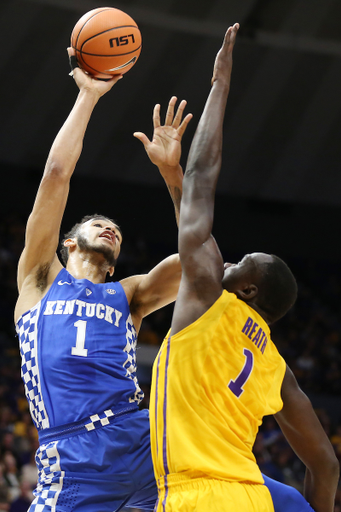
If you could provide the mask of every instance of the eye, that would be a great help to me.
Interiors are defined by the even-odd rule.
[[[102,227],[102,225],[98,223],[93,225],[95,226],[93,227]]]

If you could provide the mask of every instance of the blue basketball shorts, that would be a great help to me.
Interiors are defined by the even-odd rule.
[[[48,429],[52,433],[44,437],[36,454],[36,461],[39,473],[38,486],[34,492],[35,498],[27,512],[115,512],[124,507],[153,511],[157,498],[157,489],[154,477],[150,448],[149,415],[147,410],[135,410],[125,414],[116,416],[103,426],[100,421],[94,422],[94,428],[89,431],[83,428],[69,429],[54,436],[55,429]],[[275,512],[313,512],[313,510],[300,493],[292,487],[282,484],[263,475],[265,482],[272,496]]]
[[[262,474],[265,484],[268,488],[270,492],[273,501],[275,512],[315,512],[312,508],[302,495],[300,494],[298,490],[290,486],[283,484],[272,479]]]
[[[123,506],[153,511],[157,497],[157,491],[151,459],[149,428],[149,415],[147,410],[135,411],[115,417],[112,422],[88,431],[84,428],[81,432],[59,435],[53,440],[49,434],[47,441],[41,441],[36,454],[36,461],[39,472],[38,486],[34,492],[36,497],[29,508],[29,512],[112,512],[120,510]]]

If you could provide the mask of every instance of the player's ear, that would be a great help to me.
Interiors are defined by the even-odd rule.
[[[238,298],[239,298],[245,302],[247,302],[251,300],[257,296],[258,294],[258,287],[254,284],[247,284],[249,285],[245,285],[242,289],[240,289],[235,292]]]
[[[110,277],[112,277],[114,273],[115,267],[110,267],[108,271]]]
[[[69,238],[65,240],[64,239],[63,245],[66,247],[73,247],[77,245],[76,239]]]

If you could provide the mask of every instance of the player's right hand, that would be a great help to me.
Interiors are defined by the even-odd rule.
[[[181,140],[189,122],[192,118],[192,114],[188,114],[182,119],[184,110],[186,106],[187,102],[182,99],[174,116],[174,110],[177,99],[174,95],[169,102],[164,125],[161,125],[160,116],[160,104],[155,105],[153,113],[153,118],[154,132],[151,142],[144,133],[139,132],[135,132],[134,136],[140,140],[144,145],[146,151],[151,161],[160,168],[167,167],[175,167],[179,165],[181,154]]]
[[[107,81],[97,79],[88,74],[81,69],[75,62],[75,51],[72,47],[67,48],[69,57],[70,65],[72,69],[70,74],[74,79],[76,83],[80,90],[84,90],[92,92],[100,97],[110,90],[124,75],[114,75],[113,78]]]
[[[212,86],[216,80],[223,80],[229,84],[230,82],[232,67],[232,55],[233,49],[236,39],[237,33],[239,29],[239,24],[235,23],[234,25],[229,27],[225,35],[224,39],[223,44],[216,57],[214,66],[213,75],[211,82]]]

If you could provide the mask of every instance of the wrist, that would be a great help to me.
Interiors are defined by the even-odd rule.
[[[94,106],[96,105],[101,96],[97,90],[85,87],[79,90],[79,99],[91,104]]]
[[[160,172],[167,184],[182,184],[183,176],[183,171],[181,165],[179,164],[173,166],[169,165],[165,165],[163,164],[158,166]]]

